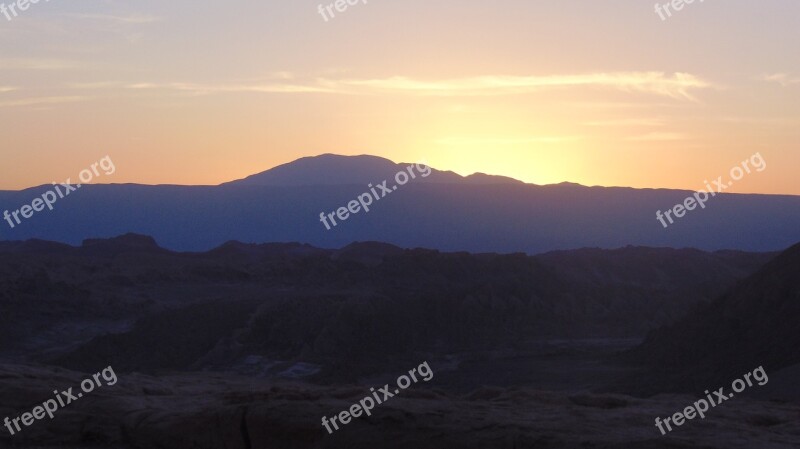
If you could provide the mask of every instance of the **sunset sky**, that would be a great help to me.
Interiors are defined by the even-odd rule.
[[[499,2],[467,0],[373,0],[355,5],[326,22],[318,12],[319,0],[167,1],[40,1],[10,21],[0,17],[0,189],[18,189],[67,179],[105,155],[112,157],[118,172],[101,182],[127,183],[215,184],[243,177],[304,156],[326,153],[379,155],[399,162],[425,161],[433,167],[468,174],[475,172],[505,175],[540,185],[567,181],[590,185],[697,189],[759,151],[769,168],[740,180],[729,192],[800,194],[797,175],[800,164],[800,3],[796,0],[697,0],[663,22],[654,11],[654,1],[626,0],[613,2],[508,0]]]

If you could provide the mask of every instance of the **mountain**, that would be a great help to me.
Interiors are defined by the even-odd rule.
[[[770,374],[787,368],[795,372],[793,394],[800,399],[800,388],[797,384],[796,372],[800,369],[800,333],[797,328],[800,315],[800,243],[785,251],[751,276],[737,284],[713,302],[703,306],[677,322],[652,332],[641,346],[630,353],[630,358],[649,367],[652,374],[647,377],[646,385],[640,385],[640,392],[671,391],[701,391],[715,385],[726,385],[737,376],[761,366]],[[784,391],[784,398],[791,394]]]
[[[345,156],[330,154],[324,154],[316,157],[306,157],[242,179],[223,184],[227,185],[294,186],[368,185],[393,178],[396,173],[403,171],[411,164],[398,164],[384,158],[369,155],[353,156]],[[432,170],[429,176],[415,178],[418,183],[459,183],[482,184],[522,184],[522,182],[514,179],[500,176],[494,176],[478,173],[464,177],[449,171]]]
[[[5,220],[0,220],[0,240],[42,239],[78,245],[85,239],[105,238],[128,233],[150,235],[166,248],[184,251],[205,251],[232,240],[244,242],[300,242],[322,248],[340,248],[356,241],[381,241],[404,248],[424,247],[446,251],[542,253],[548,251],[587,247],[616,248],[628,245],[658,247],[692,247],[705,250],[733,249],[751,251],[778,251],[800,240],[800,196],[720,194],[709,200],[704,209],[695,209],[666,229],[656,220],[656,211],[670,209],[693,193],[689,191],[591,187],[568,183],[543,186],[526,184],[507,178],[478,174],[466,177],[431,169],[429,176],[422,166],[412,168],[417,176],[401,186],[396,184],[395,172],[407,172],[409,166],[374,157],[325,155],[313,158],[305,158],[242,180],[216,186],[86,185],[54,204],[54,210],[43,210],[11,228]],[[47,185],[19,191],[0,191],[0,211],[16,211],[53,187]],[[321,223],[320,214],[333,214],[364,194],[365,203],[372,187],[378,194],[366,213],[363,208],[335,225]],[[386,180],[388,194],[376,187]]]

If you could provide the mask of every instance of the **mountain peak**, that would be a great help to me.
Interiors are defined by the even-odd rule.
[[[370,155],[349,156],[327,153],[321,155],[301,158],[240,180],[229,182],[224,185],[298,186],[364,185],[378,183],[386,179],[392,179],[399,171],[405,171],[410,163],[397,163],[382,157]],[[464,177],[449,171],[432,170],[430,176],[416,177],[415,182],[438,183],[504,184],[522,182],[510,178],[479,173]]]
[[[396,170],[397,164],[387,159],[369,155],[346,156],[327,153],[317,156],[300,158],[296,160],[227,184],[246,185],[274,185],[279,186],[361,184],[375,182],[376,177]]]

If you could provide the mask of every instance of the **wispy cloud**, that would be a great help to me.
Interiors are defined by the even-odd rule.
[[[33,106],[48,105],[83,101],[88,99],[88,97],[78,96],[52,96],[50,97],[39,97],[16,99],[14,100],[0,101],[0,107],[10,107]]]
[[[164,21],[163,17],[148,15],[133,14],[124,16],[100,14],[67,14],[67,16],[79,19],[94,20],[107,21],[128,24],[146,24]]]
[[[680,99],[694,99],[690,93],[691,90],[713,87],[711,83],[705,81],[693,75],[685,73],[676,73],[670,76],[662,72],[617,72],[573,75],[527,76],[484,76],[437,81],[424,81],[403,77],[392,77],[383,79],[327,81],[328,86],[332,88],[355,87],[408,94],[452,96],[503,95],[535,92],[550,89],[578,87],[611,88],[631,92],[640,92]]]
[[[454,145],[458,146],[469,145],[513,145],[537,143],[549,143],[547,144],[557,143],[580,140],[581,136],[543,136],[521,137],[504,137],[482,136],[476,136],[474,137],[446,137],[435,140],[435,143],[443,145]]]
[[[655,103],[651,101],[643,102],[632,102],[588,101],[580,101],[576,102],[567,102],[566,104],[573,107],[592,109],[635,109],[659,107],[660,108],[670,108],[681,107],[688,103],[666,102],[661,102]]]
[[[218,93],[239,93],[243,92],[264,93],[337,93],[336,91],[324,87],[309,85],[285,83],[232,84],[216,85],[189,83],[135,83],[125,85],[124,88],[141,90],[148,89],[174,90],[196,95],[202,95]]]
[[[715,87],[711,84],[693,75],[682,73],[667,75],[661,72],[623,72],[580,75],[526,76],[485,76],[445,80],[424,81],[406,77],[394,77],[374,79],[343,79],[319,78],[308,80],[299,80],[287,72],[279,79],[263,81],[227,84],[207,84],[182,82],[160,83],[139,82],[122,86],[128,89],[151,89],[174,90],[200,95],[237,92],[282,93],[317,93],[355,95],[391,94],[433,96],[494,96],[531,93],[547,90],[579,87],[602,88],[644,93],[676,99],[695,100],[689,91]]]
[[[663,126],[667,123],[664,119],[658,118],[628,118],[624,119],[618,119],[604,120],[584,122],[584,125],[596,127],[608,127],[641,126],[645,127],[652,126]]]
[[[796,84],[800,84],[800,77],[794,77],[788,74],[784,73],[774,73],[776,74],[762,75],[761,80],[769,82],[773,82],[778,83],[785,87]]]
[[[36,58],[4,58],[0,60],[0,70],[39,70],[48,71],[67,70],[84,68],[88,68],[86,65],[76,61],[72,61],[56,59]]]
[[[13,91],[17,90],[17,88],[12,86],[0,86],[0,93],[10,92]]]
[[[119,82],[113,81],[94,81],[96,82],[73,83],[67,84],[68,87],[74,89],[84,89],[88,90],[93,89],[97,89],[120,88],[125,84]]]
[[[718,117],[717,119],[724,122],[771,125],[797,125],[800,121],[800,116],[770,117],[760,117],[731,116],[727,117]]]
[[[690,138],[690,136],[683,134],[679,133],[667,132],[654,132],[636,136],[632,136],[627,138],[626,140],[631,141],[647,142],[658,141],[671,141],[686,140]]]

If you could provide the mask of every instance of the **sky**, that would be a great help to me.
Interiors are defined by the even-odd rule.
[[[113,159],[117,172],[99,182],[159,184],[216,184],[244,177],[302,157],[326,153],[378,155],[399,162],[421,162],[465,175],[477,172],[509,176],[538,185],[570,181],[586,185],[697,189],[759,152],[768,167],[737,182],[728,192],[800,195],[797,170],[800,165],[800,26],[800,3],[795,0],[698,0],[662,20],[652,1],[622,0],[612,2],[507,0],[494,2],[470,0],[371,0],[328,14],[329,1],[293,0],[170,1],[42,0],[9,20],[0,14],[0,189],[8,191],[67,179],[106,155]]]

